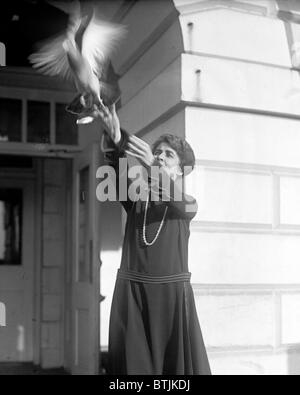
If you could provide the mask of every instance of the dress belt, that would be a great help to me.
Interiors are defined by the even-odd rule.
[[[124,271],[120,269],[118,271],[117,278],[122,279],[145,283],[152,283],[159,284],[166,283],[183,282],[190,281],[191,275],[191,273],[183,273],[171,275],[163,276],[158,276],[141,273],[130,271]]]

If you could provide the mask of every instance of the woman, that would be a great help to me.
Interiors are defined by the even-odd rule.
[[[153,152],[146,142],[121,130],[115,107],[101,109],[101,119],[106,129],[106,141],[114,150],[106,154],[106,158],[117,169],[118,159],[128,154],[136,157],[148,172],[153,190],[159,195],[159,199],[153,199],[148,195],[147,201],[126,199],[122,203],[127,213],[127,220],[120,268],[118,273],[111,310],[109,338],[109,374],[127,375],[131,374],[170,375],[210,375],[210,369],[197,316],[188,267],[188,246],[190,222],[197,212],[197,202],[181,190],[180,182],[186,165],[191,171],[196,161],[192,149],[183,139],[170,135],[164,135],[153,145]],[[150,178],[152,166],[160,166],[160,178],[154,180]],[[171,187],[168,191],[162,187],[162,177],[167,177]],[[182,192],[182,200],[174,199],[178,192]]]

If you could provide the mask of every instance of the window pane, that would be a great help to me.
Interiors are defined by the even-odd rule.
[[[78,145],[78,128],[76,122],[77,119],[76,116],[69,113],[65,110],[66,104],[56,104],[56,144],[71,145]]]
[[[22,232],[22,190],[14,189],[0,189],[0,265],[21,265],[21,254]]]
[[[41,102],[35,101],[28,101],[28,123],[27,125],[28,129],[27,134],[28,132],[28,142],[41,143],[46,143],[44,144],[50,143],[50,103]]]
[[[21,142],[21,133],[22,105],[22,101],[13,99],[5,99],[1,98],[0,101],[0,141],[6,141]]]

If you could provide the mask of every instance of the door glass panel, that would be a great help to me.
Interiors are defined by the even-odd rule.
[[[13,99],[7,99],[1,98],[0,101],[0,142],[20,142],[21,140],[22,101]]]
[[[21,265],[22,234],[22,190],[18,189],[0,189],[0,265]]]
[[[28,122],[27,126],[28,130],[28,142],[37,143],[42,143],[46,144],[50,143],[50,103],[34,101],[28,101],[28,113],[27,111],[28,118]]]
[[[78,241],[78,282],[89,282],[91,275],[90,271],[89,242],[88,228],[89,222],[89,167],[87,166],[79,172],[79,218]]]

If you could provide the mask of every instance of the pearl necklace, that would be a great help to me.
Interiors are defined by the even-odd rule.
[[[144,214],[143,229],[143,240],[146,246],[152,246],[155,242],[157,239],[160,233],[163,226],[168,208],[167,206],[165,209],[165,210],[163,218],[156,234],[152,242],[148,242],[146,238],[146,222],[148,207],[149,202],[149,198],[150,192],[149,195],[147,197],[146,205]]]

